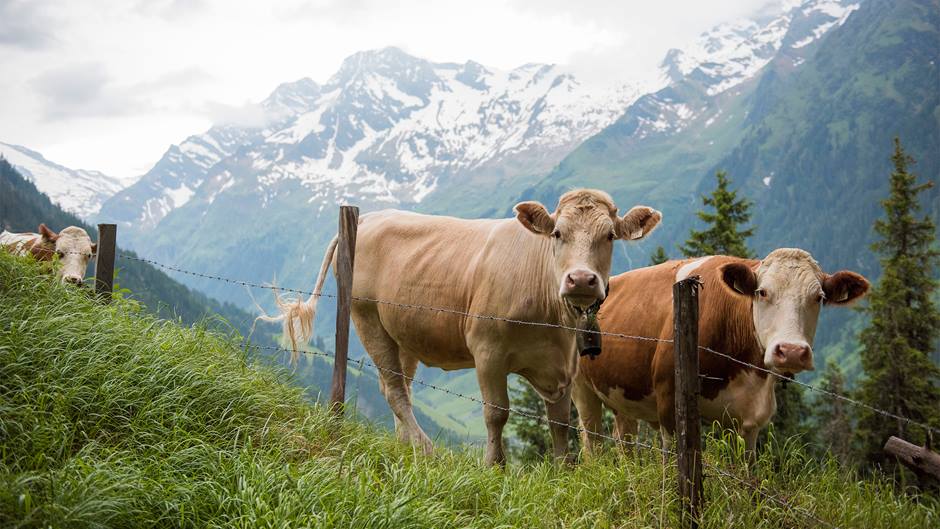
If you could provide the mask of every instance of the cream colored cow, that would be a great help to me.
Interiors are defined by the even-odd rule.
[[[621,218],[608,194],[593,190],[575,190],[562,195],[554,214],[537,202],[522,202],[515,207],[516,219],[468,220],[395,211],[368,213],[359,220],[352,296],[406,304],[437,307],[473,314],[573,326],[580,311],[605,297],[614,239],[643,239],[661,220],[660,211],[638,205]],[[486,464],[502,464],[505,460],[501,433],[508,417],[507,375],[514,372],[526,378],[545,400],[550,419],[567,423],[570,407],[570,385],[577,367],[574,332],[562,329],[521,325],[508,322],[353,300],[352,317],[362,343],[381,372],[381,388],[393,412],[399,437],[430,452],[432,443],[416,421],[412,409],[410,381],[391,372],[413,376],[419,363],[448,370],[475,368],[483,399],[496,406],[483,406],[488,434]],[[265,320],[282,321],[296,349],[296,338],[306,341],[310,337],[317,295],[307,300],[279,301],[281,316]],[[564,457],[567,443],[567,427],[554,425],[552,431],[555,456]],[[320,294],[336,245],[335,237],[325,254],[314,292]]]
[[[15,233],[4,231],[0,234],[0,246],[17,255],[31,255],[39,261],[53,261],[57,256],[59,265],[56,270],[56,277],[64,283],[81,284],[84,278],[88,263],[96,251],[96,246],[84,229],[74,226],[67,227],[56,233],[43,224],[39,225],[39,233]]]

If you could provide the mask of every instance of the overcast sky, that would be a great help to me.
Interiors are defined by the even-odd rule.
[[[493,68],[508,69],[528,62],[565,63],[596,82],[648,76],[669,48],[679,47],[715,24],[773,8],[780,0],[625,0],[605,2],[592,0],[434,1],[347,0],[343,1],[163,0],[0,0],[0,141],[28,146],[56,162],[74,168],[95,169],[117,176],[139,176],[153,165],[169,145],[210,127],[221,116],[264,98],[280,83],[308,77],[323,83],[338,67],[344,58],[357,51],[395,45],[414,55],[436,61],[464,62],[471,59]]]

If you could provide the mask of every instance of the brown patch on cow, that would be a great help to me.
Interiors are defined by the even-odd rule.
[[[822,288],[825,294],[825,304],[843,305],[852,303],[866,294],[871,286],[868,280],[859,274],[849,271],[840,271],[830,275],[826,274],[821,282]]]
[[[45,238],[37,238],[24,243],[23,248],[38,261],[52,261],[55,255],[55,242],[46,240]]]
[[[758,279],[754,269],[744,263],[736,262],[731,262],[720,267],[719,273],[725,285],[733,291],[741,295],[750,296],[754,294],[758,287]]]
[[[39,226],[39,232],[44,242],[49,242],[54,243],[58,238],[58,234],[53,231],[47,227],[43,222]]]

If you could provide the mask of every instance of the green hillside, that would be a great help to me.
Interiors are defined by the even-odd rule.
[[[353,422],[336,422],[288,382],[285,371],[260,364],[231,338],[203,326],[188,328],[150,316],[125,300],[102,306],[77,290],[47,280],[29,260],[0,254],[0,439],[0,527],[197,527],[676,527],[673,465],[664,471],[658,455],[610,456],[572,468],[545,463],[529,467],[511,465],[505,470],[482,468],[480,453],[439,449],[432,458],[417,454],[382,430]],[[779,467],[760,461],[761,482],[806,513],[843,527],[936,527],[940,508],[935,499],[897,495],[888,485],[865,480],[830,463],[821,468],[792,447],[775,449],[784,464]],[[746,487],[710,471],[706,479],[707,509],[702,527],[818,527],[816,520],[748,493]],[[712,440],[706,461],[730,469],[730,450]]]
[[[221,303],[181,284],[149,264],[139,261],[118,258],[116,262],[118,286],[128,292],[126,296],[140,303],[149,311],[162,319],[177,319],[188,326],[199,322],[224,332],[231,331],[247,337],[255,316],[229,303]],[[5,160],[0,156],[0,227],[14,231],[35,231],[40,223],[45,223],[56,231],[70,225],[81,226],[95,239],[97,230],[55,205],[30,182],[24,178]],[[373,373],[355,373],[355,384],[350,388],[349,399],[356,403],[358,412],[388,427],[393,426],[393,418],[383,397],[378,390],[378,381]],[[331,382],[332,365],[321,358],[302,358],[294,373],[295,383],[304,388],[311,399],[327,398]],[[453,422],[446,414],[439,414],[433,402],[421,401],[416,413],[431,435],[453,442],[466,440],[468,431],[465,425]],[[277,329],[273,326],[260,324],[249,338],[256,345],[275,346]],[[265,350],[266,355],[278,363],[285,364],[288,360],[288,353],[271,354],[271,350]],[[117,253],[135,256],[134,252],[119,249]]]

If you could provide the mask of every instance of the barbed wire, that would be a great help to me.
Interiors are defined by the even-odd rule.
[[[353,295],[352,300],[369,302],[402,308],[450,314],[481,320],[498,321],[512,324],[552,328],[623,339],[668,343],[675,343],[672,339],[650,337],[589,329],[582,329],[572,326],[547,322],[536,322],[475,313],[454,309],[417,304],[397,302]],[[881,409],[839,393],[833,392],[763,367],[744,361],[733,356],[699,344],[699,349],[724,358],[738,364],[767,374],[787,382],[795,383],[810,390],[896,420],[921,428],[930,433],[940,434],[940,428]],[[147,263],[165,269],[196,277],[221,281],[251,288],[259,288],[305,295],[335,299],[338,295],[284,287],[268,284],[261,284],[191,271],[182,269],[145,258],[119,253],[118,257]],[[700,374],[700,378],[713,379],[718,378]]]
[[[621,445],[634,446],[656,452],[664,456],[677,456],[676,451],[642,442],[636,439],[629,440],[612,436],[605,433],[588,430],[581,426],[551,419],[541,414],[522,410],[489,402],[481,398],[460,393],[439,385],[428,382],[393,369],[380,366],[362,356],[358,359],[346,358],[347,365],[356,366],[361,370],[363,365],[400,377],[410,382],[459,398],[471,401],[485,407],[489,407],[534,420],[541,424],[562,426],[580,434],[602,439]],[[756,493],[785,509],[811,519],[818,523],[833,529],[838,529],[836,526],[797,506],[792,505],[785,500],[707,461],[702,458],[703,467],[713,471],[720,476],[728,478],[747,487]],[[294,354],[298,353],[323,357],[335,360],[335,356],[325,352],[269,346],[245,344],[247,348],[275,351]]]
[[[404,303],[365,297],[353,296],[353,300],[368,302],[409,309],[451,314],[480,320],[499,321],[514,324],[558,329],[623,339],[669,343],[674,343],[672,339],[649,337],[589,329],[583,329],[572,326],[547,322],[536,322],[475,313],[453,309],[418,304]],[[874,413],[918,427],[932,434],[940,434],[940,428],[881,409],[839,393],[834,392],[796,379],[767,368],[741,360],[733,356],[699,344],[698,349],[708,352],[748,368],[770,375],[786,382],[791,382],[817,393],[846,402]],[[271,284],[263,284],[186,270],[149,259],[118,252],[117,257],[146,263],[164,269],[196,277],[224,282],[251,288],[258,288],[318,297],[337,298],[335,294],[283,287]],[[700,378],[711,380],[725,380],[721,378],[700,374]],[[62,252],[66,254],[88,255],[83,252]]]

